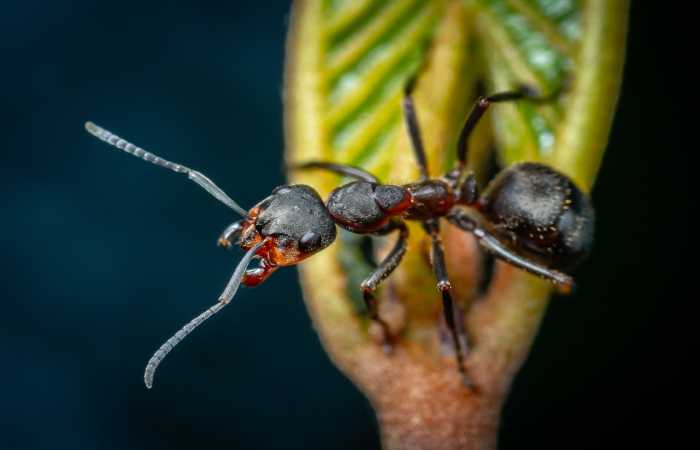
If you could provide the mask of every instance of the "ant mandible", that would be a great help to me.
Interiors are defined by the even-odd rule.
[[[573,279],[563,271],[571,270],[587,256],[593,243],[594,211],[589,199],[567,176],[543,164],[530,162],[516,164],[502,170],[480,194],[474,174],[467,170],[468,139],[490,104],[524,99],[541,100],[530,89],[524,88],[479,98],[468,116],[459,136],[455,167],[441,178],[429,178],[425,152],[411,94],[413,81],[407,83],[402,107],[412,146],[420,171],[419,181],[401,186],[381,184],[375,176],[357,167],[329,162],[311,161],[292,167],[299,170],[321,169],[356,179],[333,190],[325,205],[317,192],[308,185],[287,185],[278,187],[268,196],[248,211],[243,209],[202,173],[163,159],[128,142],[91,122],[85,124],[87,131],[96,137],[124,151],[157,165],[182,173],[244,218],[226,227],[218,241],[219,245],[229,249],[236,244],[246,251],[217,303],[189,322],[157,350],[147,364],[144,376],[145,385],[151,389],[156,369],[168,353],[194,329],[229,303],[241,284],[254,287],[266,280],[278,267],[294,265],[330,245],[336,238],[336,224],[357,234],[384,235],[396,231],[399,235],[395,246],[360,286],[370,319],[381,326],[386,350],[390,350],[391,334],[387,323],[379,316],[375,291],[399,264],[406,250],[408,231],[405,221],[419,221],[431,240],[432,266],[442,298],[444,318],[452,337],[457,366],[465,384],[472,387],[464,367],[464,351],[455,321],[452,288],[447,272],[440,234],[440,217],[474,236],[483,248],[499,259],[550,281],[564,293],[573,289]],[[259,259],[259,267],[247,269],[254,257]]]

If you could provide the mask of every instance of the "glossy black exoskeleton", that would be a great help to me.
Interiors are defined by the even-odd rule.
[[[399,237],[394,247],[360,286],[370,317],[381,326],[388,349],[391,338],[390,328],[379,315],[374,293],[379,285],[399,264],[406,250],[408,231],[405,221],[419,221],[431,238],[432,265],[442,297],[444,318],[452,337],[458,367],[468,384],[463,362],[464,353],[454,315],[454,305],[440,235],[440,218],[444,218],[454,225],[473,234],[484,249],[503,261],[551,281],[563,291],[572,289],[573,279],[565,273],[580,263],[589,252],[593,242],[594,214],[589,198],[565,175],[543,164],[528,162],[513,165],[505,169],[480,193],[474,176],[466,167],[468,138],[481,117],[492,103],[535,97],[525,89],[480,98],[465,122],[458,142],[456,167],[441,178],[430,178],[409,83],[403,103],[404,115],[421,176],[417,182],[399,186],[383,184],[373,175],[359,168],[330,162],[312,161],[295,166],[299,170],[317,169],[326,170],[356,179],[331,191],[325,205],[314,188],[303,185],[281,186],[248,211],[244,210],[203,174],[150,153],[89,122],[85,126],[92,135],[142,159],[184,174],[244,217],[226,228],[219,238],[219,244],[225,247],[241,246],[246,252],[217,303],[186,325],[156,351],[146,367],[145,382],[151,388],[155,370],[164,357],[189,333],[230,301],[241,283],[248,286],[257,286],[279,267],[293,265],[330,245],[336,237],[336,225],[358,234],[383,235],[396,231]],[[247,268],[253,258],[259,259],[259,265],[251,269]]]
[[[552,269],[569,270],[577,266],[589,253],[593,242],[594,211],[589,200],[570,179],[549,167],[541,164],[527,162],[514,165],[503,171],[491,182],[478,201],[477,207],[493,232],[498,235],[502,242],[520,255]]]
[[[313,188],[303,185],[279,186],[266,198],[254,206],[247,214],[246,218],[234,223],[223,232],[219,240],[220,245],[228,247],[235,243],[246,250],[261,242],[266,242],[256,254],[260,259],[259,267],[245,271],[242,283],[247,286],[256,286],[265,280],[280,266],[293,265],[328,246],[336,239],[336,225],[318,194]]]

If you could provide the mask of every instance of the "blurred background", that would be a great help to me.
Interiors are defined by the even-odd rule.
[[[154,350],[181,325],[215,301],[239,257],[215,247],[216,237],[235,215],[184,178],[117,153],[84,133],[83,124],[88,118],[157,153],[205,172],[243,205],[251,205],[282,182],[282,74],[289,5],[287,1],[227,2],[180,1],[157,5],[151,2],[33,1],[6,3],[0,18],[2,158],[0,244],[2,252],[0,334],[0,449],[371,449],[380,447],[372,410],[356,389],[332,366],[322,350],[303,306],[295,269],[281,270],[258,289],[243,291],[232,306],[194,334],[166,360],[151,392],[142,385],[142,368]],[[681,112],[666,84],[671,78],[664,39],[671,40],[657,25],[668,21],[648,2],[633,2],[625,83],[606,158],[593,196],[599,219],[594,255],[577,274],[580,288],[574,296],[553,301],[531,356],[516,381],[502,419],[501,448],[607,448],[614,442],[673,442],[666,425],[680,425],[673,410],[686,394],[680,376],[690,358],[690,342],[679,320],[686,312],[681,256],[689,252],[688,154],[671,130]]]

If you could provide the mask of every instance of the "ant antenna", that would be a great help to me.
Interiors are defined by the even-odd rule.
[[[169,169],[175,172],[187,174],[189,179],[195,182],[218,200],[244,217],[247,217],[247,212],[234,201],[221,189],[216,184],[203,174],[187,167],[164,159],[140,148],[92,122],[89,121],[85,123],[85,127],[88,132],[99,139],[115,147],[153,164]]]
[[[236,293],[241,283],[245,271],[248,265],[253,258],[257,250],[265,244],[265,239],[248,250],[237,266],[232,276],[220,297],[218,302],[190,321],[164,343],[153,355],[148,362],[145,369],[144,378],[145,385],[149,390],[152,386],[155,372],[161,362],[173,349],[179,343],[196,328],[227,305]]]

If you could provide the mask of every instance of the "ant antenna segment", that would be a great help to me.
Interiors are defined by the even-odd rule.
[[[127,141],[90,121],[85,123],[85,129],[91,134],[101,140],[115,147],[153,164],[169,169],[175,172],[187,174],[189,179],[195,182],[218,200],[244,217],[247,217],[247,211],[240,206],[212,181],[203,174],[187,167],[164,159],[141,148]]]
[[[256,253],[267,241],[263,240],[249,250],[240,261],[227,285],[220,297],[218,302],[190,321],[171,337],[155,352],[146,365],[144,376],[144,380],[146,387],[150,389],[153,385],[153,381],[156,369],[165,357],[171,352],[173,348],[195,329],[205,321],[225,307],[229,303],[236,293],[241,283],[245,271]]]

